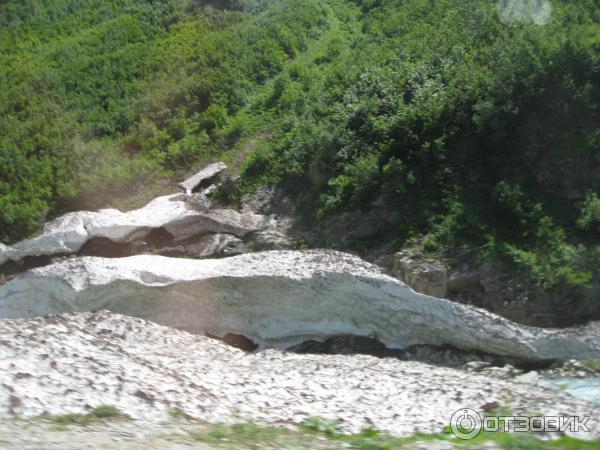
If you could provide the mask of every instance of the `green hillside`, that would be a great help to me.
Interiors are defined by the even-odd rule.
[[[36,231],[42,221],[67,210],[105,206],[114,198],[160,182],[207,161],[223,159],[241,174],[245,191],[263,183],[280,185],[297,199],[303,214],[318,221],[341,211],[383,204],[399,213],[385,237],[394,242],[419,241],[427,251],[451,253],[465,244],[477,249],[479,259],[504,259],[546,288],[562,280],[572,284],[587,284],[600,262],[600,11],[595,0],[566,1],[484,0],[6,0],[0,4],[0,239],[9,243]]]

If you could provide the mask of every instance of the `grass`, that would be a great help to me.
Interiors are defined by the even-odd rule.
[[[81,414],[75,413],[56,416],[49,416],[48,418],[53,422],[60,426],[67,427],[65,426],[73,425],[86,426],[93,422],[98,420],[119,417],[119,416],[124,417],[124,415],[117,407],[110,405],[100,405],[87,414]]]
[[[396,437],[381,432],[373,428],[367,428],[356,434],[348,434],[343,432],[338,421],[310,418],[297,428],[287,428],[263,426],[252,423],[224,424],[210,424],[189,420],[181,410],[174,410],[170,415],[173,420],[186,420],[180,425],[188,434],[188,439],[205,444],[210,448],[218,449],[241,450],[275,449],[280,450],[323,450],[344,449],[367,450],[411,450],[417,447],[426,448],[437,443],[451,444],[454,449],[473,450],[483,448],[485,444],[495,444],[495,448],[507,450],[543,450],[547,449],[566,450],[600,450],[600,440],[586,441],[566,436],[551,440],[544,440],[534,433],[482,432],[472,440],[460,440],[453,435],[448,427],[441,432],[432,434],[417,433],[406,437]],[[119,409],[110,405],[102,405],[86,414],[68,414],[60,416],[45,416],[57,426],[57,431],[63,431],[70,425],[86,426],[98,420],[126,417]]]
[[[600,441],[589,442],[565,436],[552,440],[543,440],[532,433],[483,432],[472,440],[464,441],[455,438],[448,429],[436,434],[426,434],[418,433],[408,437],[396,437],[384,434],[372,428],[367,428],[357,434],[346,434],[342,432],[337,422],[315,418],[310,418],[296,430],[259,426],[255,424],[215,425],[190,433],[191,439],[225,449],[251,449],[268,448],[286,450],[321,449],[330,449],[345,448],[361,450],[380,450],[413,449],[417,443],[424,445],[443,442],[450,443],[457,449],[472,449],[481,448],[484,443],[494,443],[499,448],[507,450],[539,450],[546,449],[579,450],[600,450]]]
[[[172,419],[176,420],[185,419],[189,418],[189,416],[182,410],[178,408],[174,408],[167,412]]]
[[[206,429],[191,432],[190,436],[193,440],[213,445],[222,446],[226,448],[240,448],[255,449],[264,448],[266,444],[268,447],[285,449],[287,450],[304,448],[299,445],[301,440],[297,438],[298,433],[283,428],[265,427],[250,423],[242,423],[231,425],[213,425]]]
[[[593,371],[593,372],[600,373],[600,359],[585,359],[580,361],[580,363],[584,365],[587,368]]]
[[[503,449],[512,450],[562,449],[567,450],[600,449],[600,441],[589,442],[569,437],[563,436],[556,440],[543,440],[532,433],[483,432],[472,440],[462,441],[454,437],[449,430],[434,434],[423,434],[419,433],[405,438],[399,438],[382,434],[373,429],[367,429],[356,435],[338,435],[336,439],[349,444],[351,448],[362,450],[387,450],[411,448],[416,443],[450,442],[456,449],[470,449],[481,448],[482,444],[492,442]]]

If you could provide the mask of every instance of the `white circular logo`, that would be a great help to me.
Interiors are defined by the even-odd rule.
[[[482,420],[480,415],[475,410],[468,408],[456,411],[451,418],[450,425],[452,433],[458,438],[464,440],[474,439],[482,430]]]

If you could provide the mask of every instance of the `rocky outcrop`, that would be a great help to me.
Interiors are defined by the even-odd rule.
[[[407,249],[400,252],[395,255],[393,272],[394,276],[408,284],[416,291],[425,294],[437,297],[446,297],[448,280],[448,270],[441,262],[431,259],[425,258],[422,253],[414,249]]]
[[[245,194],[241,200],[241,211],[244,213],[252,213],[264,215],[268,215],[273,218],[272,225],[249,236],[248,243],[250,248],[255,251],[292,249],[294,246],[294,242],[291,236],[295,235],[294,228],[298,221],[298,217],[293,217],[294,202],[280,189],[272,186],[261,186],[253,192]]]
[[[223,336],[230,333],[243,335],[262,345],[286,347],[311,339],[320,340],[339,335],[371,336],[390,348],[405,348],[415,345],[452,346],[456,348],[529,360],[592,358],[600,356],[600,338],[578,330],[545,330],[521,326],[479,309],[416,293],[404,283],[382,274],[373,266],[352,255],[328,251],[274,251],[249,254],[218,260],[194,260],[145,255],[114,259],[91,257],[72,258],[26,272],[0,287],[0,318],[13,318],[104,309],[202,333]]]
[[[0,244],[0,265],[4,264],[9,258],[9,248],[1,243]]]
[[[104,403],[113,405],[132,418],[161,422],[176,408],[185,416],[213,423],[232,422],[249,422],[273,425],[299,424],[310,417],[339,421],[341,428],[349,432],[356,432],[367,426],[400,436],[421,432],[439,432],[447,425],[454,412],[466,407],[482,412],[492,403],[514,415],[530,415],[532,411],[548,416],[591,416],[585,438],[590,439],[600,435],[600,410],[589,403],[527,384],[485,377],[481,374],[406,361],[362,355],[301,355],[272,349],[249,354],[214,340],[131,318],[102,311],[94,314],[79,314],[30,319],[0,320],[0,425],[14,423],[6,418],[13,416],[29,417],[47,413],[55,415],[85,412]]]
[[[448,293],[458,293],[466,290],[471,288],[479,286],[482,280],[481,274],[479,272],[467,271],[457,272],[451,274],[448,279],[447,286]]]
[[[459,275],[452,275],[448,282],[448,295],[451,300],[480,307],[522,324],[545,327],[564,327],[583,323],[600,318],[600,279],[593,279],[589,286],[574,286],[562,283],[545,290],[540,289],[535,283],[523,276],[516,274],[514,270],[502,263],[487,262],[472,270]]]
[[[241,212],[250,212],[258,214],[267,215],[284,216],[291,215],[295,206],[293,201],[286,195],[284,191],[273,186],[260,186],[254,191],[243,195],[241,202]]]
[[[274,250],[283,250],[293,248],[293,243],[289,237],[283,232],[274,228],[270,228],[268,229],[262,230],[252,234],[249,238],[249,244],[255,251]]]
[[[453,268],[449,267],[440,260],[426,257],[418,248],[409,247],[395,254],[392,275],[410,285],[415,291],[433,296],[446,298],[462,303],[480,307],[521,324],[542,327],[565,327],[583,323],[600,318],[600,280],[594,278],[589,286],[573,286],[562,282],[549,289],[541,289],[534,282],[519,274],[505,264],[497,262],[462,261],[458,258],[453,258]],[[381,266],[385,266],[381,259],[371,258],[369,258]]]
[[[180,186],[186,194],[190,194],[199,188],[203,188],[203,184],[207,184],[206,188],[212,185],[211,180],[228,167],[223,162],[217,162],[209,165],[200,170],[196,174],[182,182]]]
[[[10,247],[0,246],[0,264],[10,260],[18,261],[30,256],[53,255],[61,255],[77,253],[91,239],[104,239],[111,242],[122,243],[130,243],[143,240],[154,230],[163,230],[174,243],[193,237],[208,234],[226,234],[241,238],[251,233],[267,228],[272,220],[264,216],[251,213],[242,213],[229,209],[210,209],[210,200],[200,194],[195,195],[175,194],[156,198],[142,208],[124,213],[115,209],[106,209],[95,212],[84,211],[68,213],[48,223],[40,236],[20,242]]]
[[[166,256],[182,256],[195,258],[222,257],[242,254],[246,252],[246,247],[243,240],[231,234],[216,233],[207,235],[199,239],[195,239],[189,243],[185,242],[180,245],[168,246],[158,248],[156,252]]]

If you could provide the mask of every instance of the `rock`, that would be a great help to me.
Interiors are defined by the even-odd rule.
[[[328,248],[347,249],[357,252],[370,261],[383,265],[390,274],[393,264],[393,255],[385,244],[394,237],[399,214],[397,210],[389,209],[389,203],[381,198],[372,203],[368,209],[348,211],[338,214],[331,214],[318,221],[310,220],[297,213],[295,203],[282,189],[271,186],[261,186],[253,192],[244,195],[241,200],[241,211],[272,216],[277,222],[276,231],[287,237],[283,239],[277,237],[277,243],[273,243],[273,235],[267,237],[270,242],[263,246],[261,242],[257,242],[257,248],[278,249],[295,247],[294,243],[301,242],[309,248]],[[366,247],[364,242],[370,242]]]
[[[199,212],[207,212],[212,206],[212,200],[204,194],[200,194],[191,194],[186,196],[183,200],[187,205],[190,208]]]
[[[567,285],[563,282],[549,289],[541,290],[535,283],[523,276],[519,276],[506,264],[495,262],[484,263],[475,271],[466,273],[458,279],[453,275],[448,281],[449,299],[481,307],[522,324],[545,327],[562,327],[585,323],[600,318],[600,302],[597,301],[600,296],[600,279],[593,279],[588,287]]]
[[[491,401],[493,402],[488,402],[480,406],[480,407],[484,412],[489,413],[496,411],[501,407],[500,403],[496,401]]]
[[[102,404],[111,404],[136,421],[117,421],[119,430],[133,433],[147,421],[154,425],[153,434],[166,432],[164,421],[175,408],[183,416],[211,423],[247,422],[275,426],[299,424],[312,416],[337,421],[344,432],[355,433],[368,426],[397,436],[439,432],[446,426],[455,411],[469,406],[481,412],[481,404],[496,402],[500,408],[508,407],[513,415],[526,415],[534,411],[547,416],[583,416],[600,417],[600,410],[589,403],[535,386],[484,377],[479,374],[428,365],[416,362],[362,355],[304,355],[271,349],[249,354],[218,341],[133,318],[101,311],[96,313],[73,314],[32,319],[0,320],[0,410],[0,431],[13,424],[23,427],[26,422],[9,420],[15,415],[25,418],[48,414],[84,413]],[[590,419],[588,440],[600,435],[600,421]],[[119,448],[171,448],[166,442],[163,447],[152,445],[120,445]],[[15,428],[16,433],[2,434],[2,443],[23,435]],[[91,427],[95,434],[111,425],[100,422]],[[39,448],[67,448],[49,442],[40,444]],[[21,372],[31,376],[16,379],[13,375]],[[89,448],[89,442],[82,442],[78,448]],[[30,448],[21,444],[10,448]],[[85,428],[75,427],[78,435]]]
[[[106,209],[95,212],[84,211],[68,213],[46,224],[44,231],[40,236],[20,242],[11,247],[0,247],[0,261],[13,260],[17,261],[31,256],[67,254],[77,253],[90,239],[100,238],[119,243],[129,243],[142,240],[154,230],[164,230],[175,243],[197,235],[212,233],[230,234],[240,238],[273,225],[273,221],[267,217],[251,213],[242,213],[227,209],[209,209],[210,201],[200,194],[190,195],[176,194],[156,198],[142,208],[124,213],[114,209]]]
[[[491,355],[475,355],[456,349],[423,345],[417,345],[404,349],[390,349],[373,337],[349,336],[345,335],[332,337],[322,341],[309,340],[290,348],[289,350],[300,353],[333,354],[367,354],[382,357],[391,357],[411,361],[418,361],[445,367],[462,368],[467,370],[476,371],[472,369],[480,363],[482,368],[492,364],[496,365],[505,364],[509,358]],[[473,361],[477,356],[485,358],[490,361]]]
[[[388,275],[393,276],[394,262],[394,254],[387,253],[387,248],[382,251],[377,249],[364,255],[364,259],[374,264],[380,268],[382,272]]]
[[[491,366],[491,363],[483,361],[472,361],[465,364],[464,364],[463,368],[467,370],[474,371],[480,371],[483,369]]]
[[[537,383],[540,378],[540,376],[538,372],[534,371],[530,371],[521,375],[519,375],[515,377],[515,381],[518,382],[532,384],[537,384]]]
[[[516,376],[522,374],[523,372],[522,370],[518,369],[513,366],[509,364],[507,364],[502,368],[505,370],[512,376]]]
[[[560,363],[554,363],[551,367],[541,371],[542,377],[550,379],[559,378],[598,378],[598,374],[600,373],[600,367],[598,360],[590,359],[586,359],[582,361],[572,360]]]
[[[523,360],[565,360],[571,358],[598,358],[600,354],[600,338],[579,328],[572,330],[547,330],[521,326],[482,310],[417,293],[400,281],[382,274],[376,267],[348,254],[330,251],[273,251],[213,260],[176,259],[152,255],[143,255],[114,259],[94,257],[78,257],[65,260],[21,274],[0,287],[0,318],[28,317],[67,312],[90,311],[105,309],[154,321],[162,324],[220,336],[230,333],[243,335],[262,345],[288,347],[312,339],[321,341],[334,336],[347,335],[375,337],[390,349],[401,349],[416,345],[449,346],[473,352],[508,356]]]
[[[229,175],[222,176],[222,178],[219,184],[219,190],[222,195],[226,197],[234,197],[238,196],[240,191],[241,185],[241,179],[239,176]]]
[[[481,274],[478,272],[468,272],[466,273],[454,273],[448,278],[447,287],[448,292],[460,292],[473,287],[478,286],[481,280]]]
[[[283,250],[293,248],[293,243],[285,233],[276,229],[271,228],[256,232],[251,235],[248,241],[250,245],[255,251],[274,250]]]
[[[581,362],[576,360],[577,359],[569,359],[561,368],[561,370],[565,372],[588,372],[593,373],[594,371]]]
[[[157,253],[167,256],[186,256],[196,258],[202,258],[228,256],[243,254],[246,250],[243,240],[232,235],[228,234],[217,233],[204,236],[198,240],[196,239],[189,243],[180,243],[182,245],[162,247],[157,249]]]
[[[448,277],[447,268],[440,262],[429,259],[425,259],[421,253],[414,249],[407,249],[400,252],[395,255],[394,270],[393,269],[394,276],[410,285],[416,291],[425,294],[442,298],[446,296]]]
[[[493,294],[502,289],[502,286],[506,284],[507,279],[505,274],[506,268],[501,264],[488,262],[480,266],[480,275],[481,277],[480,282],[484,290],[488,294]]]
[[[504,365],[506,366],[500,367],[489,367],[485,368],[480,371],[483,374],[494,377],[502,379],[510,379],[522,374],[522,371],[516,368],[509,364]]]
[[[394,230],[399,218],[398,211],[380,206],[365,210],[354,210],[328,216],[320,223],[311,223],[310,230],[301,238],[311,243],[315,242],[322,246],[337,248],[347,248],[356,250],[356,246],[361,247],[361,243],[373,241],[375,235],[377,244],[381,243],[386,235],[391,236],[390,230]]]
[[[233,256],[242,254],[246,252],[246,247],[243,241],[235,236],[229,235],[218,234],[213,236],[211,242],[211,246],[217,250],[213,254],[225,256]]]
[[[297,353],[332,354],[366,354],[381,357],[392,356],[401,357],[401,352],[390,350],[380,342],[373,338],[357,336],[336,336],[328,339],[322,342],[311,340],[303,342],[288,349]]]
[[[9,250],[8,247],[0,243],[0,266],[5,263],[8,259],[9,258],[8,253]]]
[[[195,190],[200,187],[204,187],[206,188],[210,186],[210,180],[215,176],[227,168],[225,164],[221,162],[217,162],[209,165],[205,167],[191,177],[187,179],[183,182],[180,185],[186,194],[191,194]],[[202,185],[209,182],[209,184],[205,186]]]
[[[163,227],[172,234],[175,241],[183,240],[198,235],[209,233],[231,234],[237,237],[242,238],[253,232],[272,226],[273,221],[267,217],[250,213],[240,213],[234,210],[228,209],[212,209],[204,213],[200,213],[166,225]]]
[[[489,377],[491,377],[501,379],[508,379],[512,378],[512,376],[509,372],[504,369],[500,367],[490,367],[482,370],[481,373]]]
[[[444,347],[437,347],[426,345],[418,345],[410,347],[399,355],[390,354],[391,350],[387,352],[389,356],[395,356],[407,360],[412,360],[430,363],[437,365],[458,368],[464,365],[465,361],[469,359],[468,353],[456,349],[452,349]]]
[[[295,203],[286,195],[284,191],[279,188],[272,186],[261,186],[254,191],[243,196],[241,202],[241,211],[245,213],[252,213],[264,215],[269,215],[282,216],[291,213]]]

